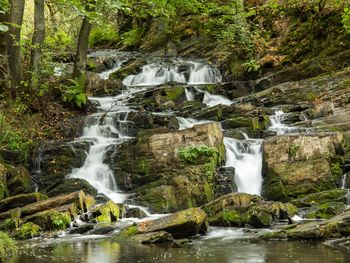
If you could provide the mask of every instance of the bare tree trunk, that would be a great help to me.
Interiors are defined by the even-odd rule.
[[[7,46],[8,64],[11,81],[12,88],[11,92],[11,96],[15,96],[16,92],[16,87],[18,87],[23,77],[23,73],[21,57],[21,49],[20,44],[21,36],[21,28],[23,20],[24,9],[25,5],[25,0],[10,0],[11,9],[10,12],[10,29],[8,33],[7,42]]]
[[[76,78],[81,76],[85,74],[86,66],[86,58],[88,50],[88,46],[89,36],[92,28],[92,24],[89,21],[87,17],[84,17],[79,35],[79,37],[76,54],[74,63],[73,78]]]
[[[38,64],[40,61],[41,56],[42,52],[41,48],[45,38],[45,19],[44,0],[35,0],[34,21],[34,32],[32,40],[32,44],[31,57],[30,65],[32,73],[32,81],[36,82],[38,78]],[[34,84],[36,83],[31,83]]]

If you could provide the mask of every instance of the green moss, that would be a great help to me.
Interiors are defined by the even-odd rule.
[[[0,261],[2,261],[6,259],[8,257],[17,253],[17,247],[15,242],[5,233],[4,232],[0,232]]]
[[[28,239],[39,236],[41,231],[42,231],[41,227],[31,222],[28,222],[20,226],[20,228],[16,230],[16,232],[15,236],[20,239]]]
[[[215,198],[214,193],[212,187],[209,183],[206,182],[204,185],[205,194],[207,199],[207,202],[213,201]]]
[[[7,197],[8,195],[8,191],[6,183],[4,181],[0,181],[0,200],[1,200]]]
[[[243,219],[238,211],[234,210],[230,210],[226,211],[223,211],[221,216],[225,224],[229,225],[230,226],[240,226],[244,223],[244,219]]]
[[[110,223],[116,221],[120,218],[120,210],[118,206],[112,201],[108,201],[108,202],[102,205],[99,209],[101,213],[101,215],[95,218],[98,223]]]
[[[150,170],[149,162],[147,160],[143,159],[141,159],[138,164],[138,171],[142,174],[146,175],[147,176],[149,174]]]
[[[170,88],[165,90],[166,95],[165,98],[167,100],[173,101],[177,101],[182,97],[184,96],[184,88],[182,87],[173,87],[175,88]]]
[[[140,233],[140,232],[137,225],[133,225],[121,230],[121,231],[113,237],[116,239],[126,239],[130,237]]]

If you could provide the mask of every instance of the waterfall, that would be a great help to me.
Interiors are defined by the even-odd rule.
[[[185,129],[192,128],[194,125],[208,123],[213,121],[205,120],[197,120],[193,118],[189,118],[177,117],[176,118],[179,124],[179,130],[183,130]]]
[[[296,127],[289,126],[283,123],[285,121],[287,114],[285,113],[281,110],[278,110],[274,113],[276,114],[269,117],[270,125],[268,129],[269,131],[273,131],[277,133],[277,135],[284,135],[290,133],[296,132],[299,129]]]
[[[248,139],[240,141],[233,138],[228,138],[224,138],[224,142],[226,149],[226,161],[225,166],[230,166],[235,168],[235,182],[238,188],[238,192],[260,195],[261,194],[262,176],[262,140]]]
[[[102,80],[106,80],[109,79],[110,75],[115,72],[118,71],[121,67],[123,63],[122,61],[119,61],[115,63],[114,67],[99,74],[99,76]]]
[[[132,123],[127,120],[128,114],[131,110],[125,105],[124,100],[138,91],[134,89],[129,89],[128,91],[115,97],[93,98],[93,97],[89,99],[99,103],[99,113],[93,114],[86,118],[86,123],[83,129],[83,134],[78,140],[88,141],[92,143],[89,150],[87,157],[82,167],[73,169],[72,173],[67,176],[70,178],[77,178],[86,180],[90,184],[100,192],[115,202],[120,203],[124,201],[127,197],[127,195],[120,192],[118,189],[113,172],[107,163],[103,163],[107,152],[112,145],[119,144],[128,139],[132,138],[129,131],[130,123]]]
[[[176,83],[195,85],[220,83],[222,79],[221,75],[219,70],[209,65],[203,63],[199,63],[195,62],[176,59],[172,59],[171,61],[167,62],[158,62],[149,64],[142,67],[141,73],[134,75],[127,76],[123,81],[124,85],[129,87],[144,86],[154,86],[164,84],[170,82],[178,82]]]
[[[190,90],[189,92],[188,88],[185,88],[185,93],[187,102],[188,101],[194,101],[194,95]]]
[[[222,81],[222,77],[219,70],[216,68],[210,67],[209,65],[205,65],[201,63],[194,63],[193,61],[193,64],[191,72],[188,83],[189,85],[193,85],[210,84],[221,83]]]
[[[347,175],[349,174],[345,173],[342,178],[341,190],[342,189],[346,189]]]
[[[232,101],[228,99],[223,96],[219,95],[215,95],[208,93],[210,92],[204,91],[204,94],[203,103],[211,107],[221,104],[229,106],[232,104]]]

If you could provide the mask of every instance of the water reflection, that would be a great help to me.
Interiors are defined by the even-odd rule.
[[[350,262],[350,255],[325,246],[320,243],[309,243],[297,242],[275,241],[266,242],[245,238],[251,233],[246,234],[242,233],[241,238],[234,229],[226,232],[222,229],[211,232],[207,237],[196,239],[190,246],[183,248],[173,248],[157,246],[149,246],[126,242],[114,242],[107,238],[96,237],[98,236],[79,238],[69,238],[56,240],[42,241],[31,241],[24,243],[20,243],[20,254],[8,261],[10,263],[57,263],[62,262],[73,263],[77,262],[82,263],[147,263],[151,262],[160,263],[164,262],[171,263],[212,263],[216,262],[223,263],[263,263],[276,262],[280,263],[301,262],[325,263],[334,262]]]

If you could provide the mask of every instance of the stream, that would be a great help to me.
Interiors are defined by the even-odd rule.
[[[346,262],[350,255],[338,251],[320,243],[280,241],[258,241],[254,239],[259,232],[269,230],[253,230],[229,228],[210,228],[209,233],[205,236],[195,238],[189,245],[180,248],[161,246],[148,246],[127,242],[112,241],[108,236],[69,235],[56,239],[42,239],[20,242],[19,254],[8,261],[12,263],[51,262],[77,262],[86,263],[99,262],[103,263],[122,262],[223,262],[326,262]],[[196,87],[190,90],[186,88],[186,98],[190,101],[196,97],[192,90],[203,95],[203,102],[209,108],[220,104],[231,105],[232,101],[220,95],[215,95],[201,89],[201,84],[214,84],[221,83],[222,79],[219,70],[212,66],[201,62],[182,59],[170,59],[166,61],[158,60],[142,67],[140,74],[127,76],[122,83],[128,88],[122,93],[114,97],[93,97],[89,100],[96,103],[98,112],[86,117],[82,135],[77,141],[86,141],[91,144],[84,165],[73,170],[67,177],[87,180],[99,192],[115,202],[126,202],[131,197],[119,190],[114,178],[113,171],[104,161],[107,152],[112,145],[119,144],[134,138],[133,123],[127,120],[129,113],[138,109],[127,104],[135,94],[146,91],[154,86],[170,82],[177,82],[187,86],[191,85]],[[225,166],[233,166],[236,171],[235,181],[239,192],[260,195],[262,180],[262,146],[263,140],[249,138],[244,134],[244,141],[228,137],[224,138],[226,150],[226,161]],[[270,117],[270,130],[282,134],[299,131],[282,123],[284,113],[277,110],[275,115]],[[189,118],[177,117],[180,130],[190,128],[198,124],[206,123],[211,121]],[[119,69],[124,61],[116,61],[114,68],[100,74],[101,79],[107,79],[109,75]]]

